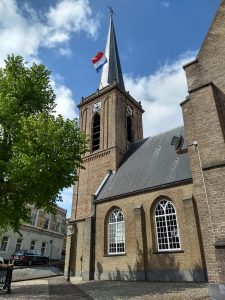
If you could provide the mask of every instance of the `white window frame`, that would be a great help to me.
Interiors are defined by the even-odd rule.
[[[36,242],[36,240],[31,240],[30,245],[30,250],[33,250],[31,251],[35,250]],[[33,242],[35,243],[32,243]]]
[[[55,230],[58,234],[59,233],[61,232],[62,220],[62,216],[61,215],[57,215],[56,219]]]
[[[43,229],[48,230],[50,225],[50,214],[46,213],[45,215],[45,219]],[[45,228],[46,221],[48,221],[48,223],[47,228]]]
[[[121,210],[117,208],[116,207],[111,213],[108,218],[107,227],[108,237],[107,235],[108,249],[108,253],[109,255],[124,254],[125,252],[125,225],[124,216]],[[122,225],[122,242],[120,241],[118,241],[118,233],[119,233],[118,229],[118,225],[119,223],[121,227]],[[112,243],[112,239],[115,239],[115,242],[112,244],[115,244],[115,251],[112,251],[110,246]],[[123,251],[119,251],[118,248],[118,244],[122,244],[123,242]],[[122,216],[123,220],[121,221],[117,221],[118,216],[119,212]],[[115,221],[112,222],[112,218],[114,217]],[[112,233],[113,234],[114,232],[115,236],[113,237]]]
[[[44,255],[45,254],[46,246],[47,243],[44,241],[42,241],[41,250],[42,255]],[[43,245],[44,243],[44,247]],[[44,248],[44,252],[43,250]]]
[[[9,236],[2,236],[1,243],[0,251],[2,252],[6,252],[8,247],[9,241]],[[2,249],[4,244],[5,245],[7,246],[3,247],[6,248],[4,250]],[[5,242],[4,238],[8,238],[7,239]]]
[[[15,251],[17,251],[21,250],[22,243],[23,241],[22,237],[18,237],[17,240],[16,244]],[[20,245],[19,249],[17,249],[18,245]],[[21,240],[21,242],[20,243],[17,241]]]
[[[181,250],[181,245],[179,229],[177,218],[176,209],[172,202],[166,199],[162,199],[156,204],[154,212],[155,224],[156,234],[157,248],[159,252],[169,252],[173,251],[173,252]],[[173,226],[175,227],[174,231],[178,240],[179,241],[171,242],[171,236],[172,230],[169,230],[169,227],[171,227]],[[172,207],[174,211],[170,213],[166,213],[166,209],[169,203]],[[160,230],[160,227],[161,229],[159,222],[164,222],[165,226],[165,230]],[[177,244],[177,247],[171,247],[171,243]],[[159,236],[160,234],[164,234],[165,236],[160,239]],[[157,210],[162,212],[162,214],[157,214]],[[164,244],[167,248],[160,247]],[[168,222],[173,222],[173,225],[172,225]],[[164,239],[164,243],[160,240]],[[158,209],[160,206],[160,210]],[[173,220],[168,220],[171,219]]]

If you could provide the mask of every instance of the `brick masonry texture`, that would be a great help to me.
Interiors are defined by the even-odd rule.
[[[91,138],[93,112],[92,108],[94,103],[101,101],[101,108],[99,112],[101,119],[101,138],[99,151],[92,153],[87,153],[84,158],[85,170],[80,170],[78,182],[74,191],[71,222],[74,226],[76,234],[72,243],[71,266],[75,275],[85,278],[109,279],[150,280],[172,280],[195,281],[208,279],[210,283],[209,289],[212,299],[225,299],[225,167],[225,25],[225,0],[222,0],[217,13],[196,59],[184,67],[188,83],[189,97],[181,104],[182,108],[187,139],[189,144],[188,151],[190,159],[193,183],[185,184],[129,196],[110,201],[93,204],[93,195],[107,173],[107,169],[116,170],[128,148],[129,144],[126,138],[126,108],[128,103],[133,108],[133,130],[134,140],[142,139],[142,108],[136,101],[113,85],[99,91],[87,98],[82,100],[80,107],[81,128]],[[153,212],[156,202],[161,198],[169,199],[174,205],[176,209],[181,242],[181,251],[174,253],[157,253],[155,227]],[[107,252],[107,218],[114,207],[120,208],[124,214],[125,222],[125,255],[109,256]]]
[[[225,172],[224,165],[225,161],[224,126],[225,96],[225,28],[224,24],[225,18],[225,1],[222,1],[219,9],[210,28],[206,38],[195,62],[185,67],[190,97],[182,106],[185,126],[189,144],[196,140],[198,144],[198,149],[195,147],[190,147],[189,151],[193,178],[193,189],[198,209],[208,276],[210,282],[224,285],[225,281],[225,250],[223,245],[219,248],[215,247],[215,243],[223,241],[225,237],[225,211],[224,207],[225,199]],[[225,296],[222,294],[216,298]],[[203,168],[203,174],[201,173]]]
[[[109,279],[119,273],[130,273],[125,276],[121,275],[121,279],[136,279],[137,273],[147,271],[162,271],[166,270],[173,271],[198,270],[202,272],[201,280],[204,280],[204,275],[202,255],[200,249],[199,238],[197,229],[198,223],[197,216],[195,215],[193,201],[190,197],[192,193],[192,183],[185,186],[176,187],[155,192],[140,194],[136,196],[98,204],[96,210],[96,278],[101,279],[102,273],[105,279]],[[153,211],[156,204],[160,199],[167,199],[173,202],[176,209],[181,240],[181,251],[172,253],[157,253]],[[125,255],[117,256],[107,256],[107,215],[116,207],[120,208],[124,214],[125,222]],[[155,279],[152,272],[152,278],[148,278],[150,281]],[[141,209],[141,215],[137,212]],[[164,279],[162,274],[161,279]]]

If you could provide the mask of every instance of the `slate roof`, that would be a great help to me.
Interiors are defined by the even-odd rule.
[[[189,158],[188,152],[184,150],[182,154],[178,154],[171,142],[173,137],[182,135],[184,138],[183,150],[187,149],[187,145],[185,137],[184,127],[182,126],[161,134],[138,141],[132,144],[130,147],[117,171],[111,174],[96,197],[96,202],[103,200],[121,196],[140,191],[157,188],[167,185],[176,184],[187,181],[190,181],[192,177],[191,174]]]

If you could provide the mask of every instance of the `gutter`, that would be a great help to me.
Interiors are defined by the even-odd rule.
[[[193,183],[193,182],[192,178],[188,178],[178,182],[174,182],[161,185],[152,187],[150,187],[125,193],[108,197],[95,201],[96,204],[103,202],[110,201],[116,199],[121,199],[121,197],[128,197],[133,195],[137,195],[137,194],[146,192],[151,191],[159,190],[160,189],[164,189],[166,188],[175,186],[184,184]]]

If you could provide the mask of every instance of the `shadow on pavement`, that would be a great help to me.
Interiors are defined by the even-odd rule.
[[[92,298],[81,289],[75,285],[70,283],[68,283],[64,280],[66,279],[58,278],[51,278],[53,279],[49,279],[49,289],[50,299],[73,299],[79,300],[77,299],[93,300],[93,298]]]
[[[58,299],[66,299],[70,300],[74,299],[79,300],[83,299],[86,300],[94,300],[82,290],[78,287],[70,283],[66,282],[63,277],[57,278],[44,279],[40,280],[14,283],[12,286],[11,293],[7,294],[5,291],[0,291],[0,299],[19,299],[23,300],[28,299],[53,299],[51,300]]]
[[[143,282],[121,281],[91,281],[85,282],[76,283],[76,286],[81,288],[85,292],[95,299],[101,300],[132,299],[137,299],[178,300],[209,300],[208,288],[206,283],[192,283],[194,282],[186,283],[158,282]]]

